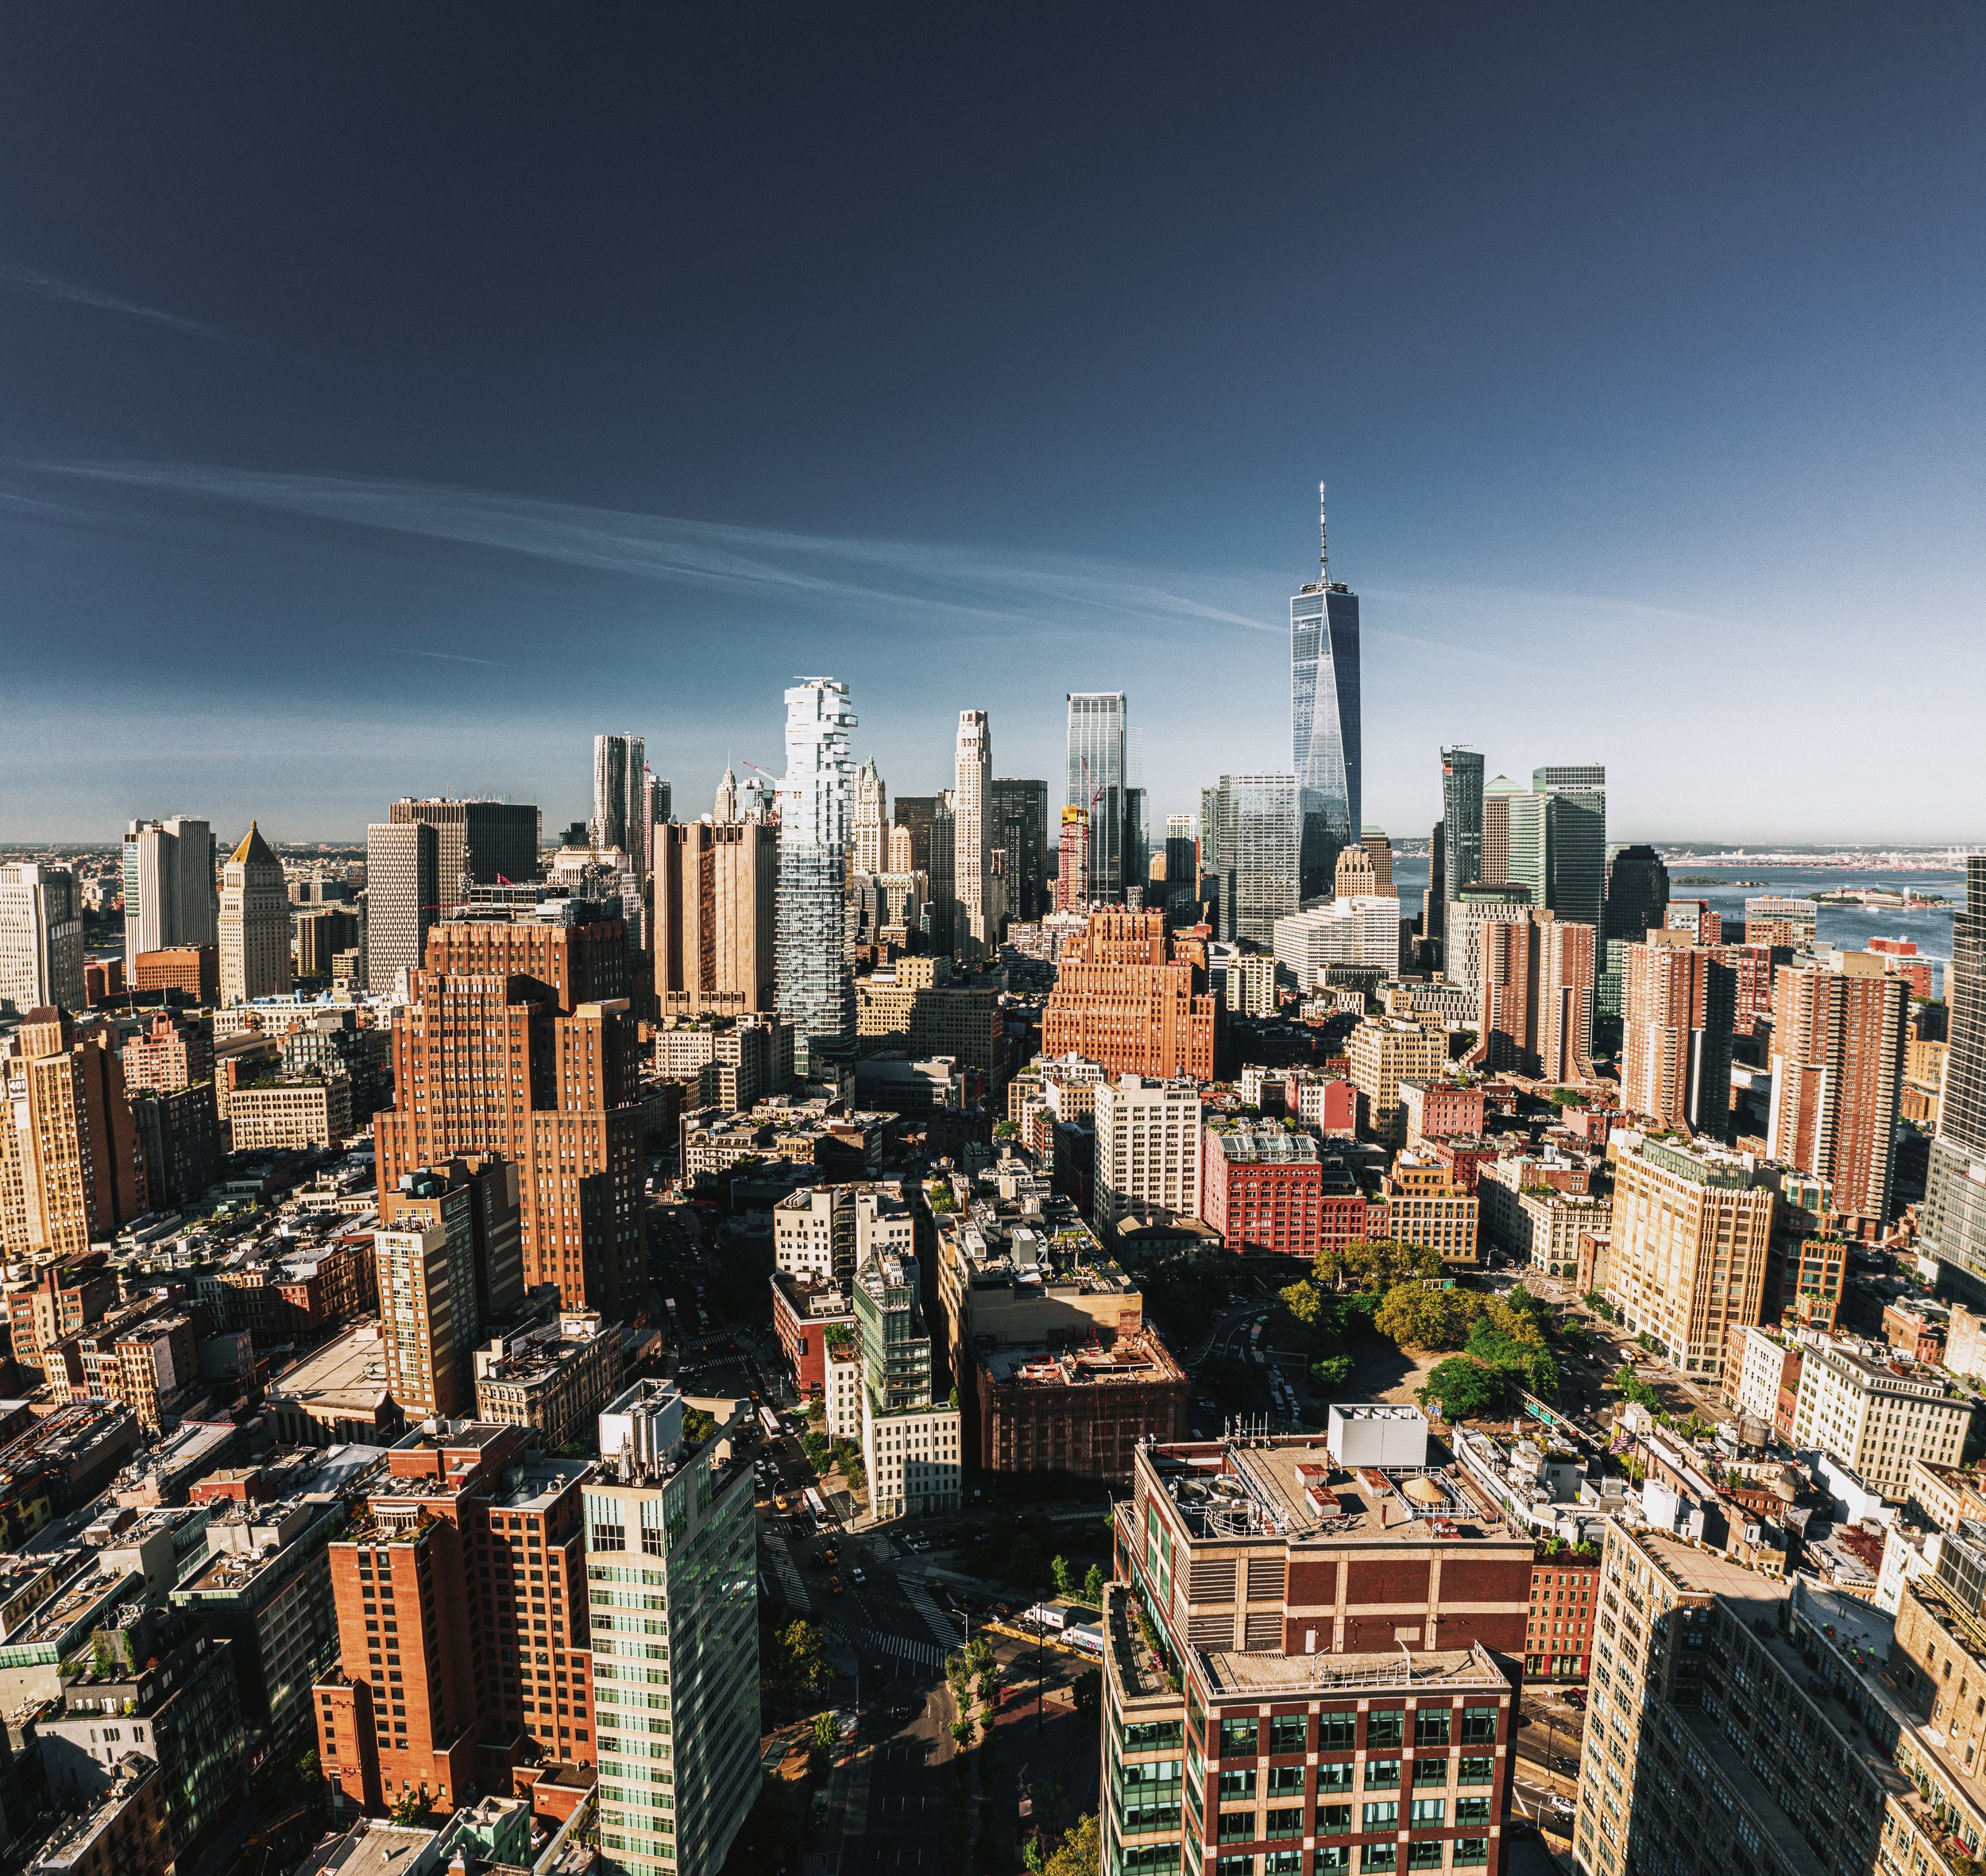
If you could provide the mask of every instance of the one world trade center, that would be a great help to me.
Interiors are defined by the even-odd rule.
[[[1329,580],[1323,512],[1323,486],[1319,485],[1319,579],[1303,586],[1291,601],[1292,763],[1297,780],[1300,893],[1304,903],[1333,892],[1335,865],[1341,849],[1359,841],[1362,828],[1359,600],[1344,583]]]

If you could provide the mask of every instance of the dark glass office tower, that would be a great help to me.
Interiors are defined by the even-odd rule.
[[[1620,848],[1607,862],[1605,937],[1636,943],[1644,942],[1647,930],[1663,926],[1670,895],[1670,881],[1665,864],[1653,846],[1631,844]]]
[[[1064,804],[1083,809],[1090,822],[1089,895],[1092,900],[1108,902],[1122,899],[1126,880],[1126,699],[1124,693],[1067,694],[1067,745]]]
[[[1480,883],[1482,853],[1484,758],[1480,752],[1459,747],[1441,751],[1445,853],[1447,877],[1456,886]]]
[[[1045,780],[995,777],[991,783],[991,808],[995,841],[1006,852],[1007,915],[1015,921],[1036,921],[1049,908],[1049,788]]]
[[[1986,853],[1967,857],[1967,901],[1953,920],[1953,957],[1945,973],[1948,1046],[1939,1124],[1930,1150],[1926,1197],[1922,1213],[1920,1247],[1938,1259],[1941,1291],[1957,1296],[1976,1309],[1986,1305]]]
[[[1323,489],[1320,485],[1320,553],[1319,582],[1304,586],[1291,601],[1291,651],[1292,766],[1297,781],[1300,895],[1304,902],[1332,893],[1338,853],[1360,838],[1362,806],[1358,598],[1343,583],[1329,581],[1323,526]]]

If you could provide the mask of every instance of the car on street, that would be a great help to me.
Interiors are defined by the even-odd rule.
[[[860,1585],[866,1581],[865,1573],[860,1566],[851,1566],[848,1574],[852,1583]]]
[[[830,1575],[829,1580],[829,1588],[831,1594],[838,1596],[843,1593],[843,1586],[838,1575]]]

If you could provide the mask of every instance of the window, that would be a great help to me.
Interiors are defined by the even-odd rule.
[[[1494,1761],[1488,1757],[1463,1757],[1459,1761],[1458,1782],[1462,1785],[1490,1785],[1494,1782]]]
[[[1395,1760],[1367,1760],[1364,1770],[1364,1789],[1396,1789],[1400,1786],[1401,1761]]]
[[[1455,1822],[1459,1825],[1474,1824],[1488,1824],[1490,1818],[1490,1800],[1486,1797],[1462,1797],[1457,1799]]]
[[[1302,1876],[1302,1852],[1300,1849],[1285,1849],[1267,1852],[1263,1859],[1264,1876]]]
[[[1365,1802],[1362,1812],[1362,1828],[1368,1832],[1395,1828],[1398,1823],[1399,1805],[1397,1800]]]
[[[1271,1839],[1300,1837],[1303,1835],[1304,1811],[1300,1807],[1270,1810],[1267,1814],[1265,1836]]]
[[[1258,1751],[1258,1721],[1252,1719],[1223,1720],[1220,1728],[1221,1755],[1223,1758],[1232,1757],[1254,1757]]]
[[[1439,1840],[1408,1844],[1406,1868],[1409,1870],[1440,1869],[1443,1866],[1443,1843]]]
[[[1397,1869],[1397,1845],[1389,1843],[1381,1845],[1367,1845],[1361,1850],[1359,1866],[1362,1872],[1392,1872]]]
[[[1313,1867],[1316,1876],[1339,1876],[1339,1873],[1348,1872],[1350,1867],[1350,1849],[1345,1846],[1327,1846],[1317,1849]]]
[[[1318,1789],[1321,1793],[1350,1791],[1353,1787],[1356,1767],[1351,1762],[1320,1762],[1317,1769]]]
[[[1486,1865],[1488,1859],[1488,1839],[1485,1838],[1460,1838],[1454,1842],[1451,1863],[1454,1867],[1481,1866]]]
[[[1178,1719],[1162,1722],[1130,1723],[1123,1728],[1123,1750],[1126,1754],[1177,1747],[1182,1743],[1183,1726]]]
[[[1493,1707],[1469,1707],[1462,1711],[1461,1743],[1466,1745],[1493,1743],[1497,1738],[1498,1710]]]
[[[1449,1743],[1451,1714],[1448,1709],[1417,1712],[1415,1717],[1414,1742],[1416,1747],[1445,1746]]]
[[[1404,1709],[1373,1710],[1367,1717],[1366,1743],[1368,1749],[1399,1747],[1404,1743]]]
[[[1417,1787],[1428,1786],[1446,1787],[1449,1762],[1445,1757],[1417,1758],[1413,1766],[1413,1784]]]
[[[1252,1799],[1257,1793],[1257,1775],[1254,1766],[1223,1770],[1219,1773],[1218,1795],[1221,1801]]]
[[[1288,1796],[1301,1796],[1305,1787],[1305,1768],[1300,1766],[1271,1767],[1269,1773],[1267,1794],[1272,1799]]]
[[[1446,1801],[1441,1798],[1414,1799],[1411,1804],[1410,1821],[1414,1825],[1439,1826],[1445,1822]]]
[[[1319,1804],[1316,1812],[1316,1830],[1319,1835],[1347,1834],[1351,1828],[1351,1807],[1348,1804]]]
[[[1252,1854],[1223,1855],[1217,1858],[1214,1866],[1215,1876],[1254,1876],[1257,1860]]]
[[[1356,1714],[1350,1712],[1333,1712],[1319,1715],[1318,1745],[1320,1750],[1353,1749],[1356,1744]]]
[[[1269,1722],[1269,1753],[1276,1755],[1304,1753],[1308,1749],[1308,1720],[1304,1715],[1273,1717]]]

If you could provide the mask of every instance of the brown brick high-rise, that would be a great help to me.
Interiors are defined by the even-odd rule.
[[[1193,961],[1170,945],[1163,912],[1099,911],[1091,914],[1085,930],[1066,941],[1056,984],[1043,1015],[1043,1051],[1050,1056],[1075,1055],[1099,1064],[1111,1075],[1135,1073],[1167,1079],[1184,1076],[1204,1082],[1214,1079],[1219,1040],[1219,1011]]]
[[[410,1003],[394,1019],[395,1107],[374,1120],[380,1190],[392,1191],[403,1174],[455,1158],[508,1160],[518,1167],[525,1284],[556,1283],[565,1305],[633,1315],[644,1295],[641,1193],[641,1112],[637,1098],[634,1031],[624,996],[626,948],[620,922],[569,927],[524,921],[442,924],[430,933],[427,968],[411,973]]]

